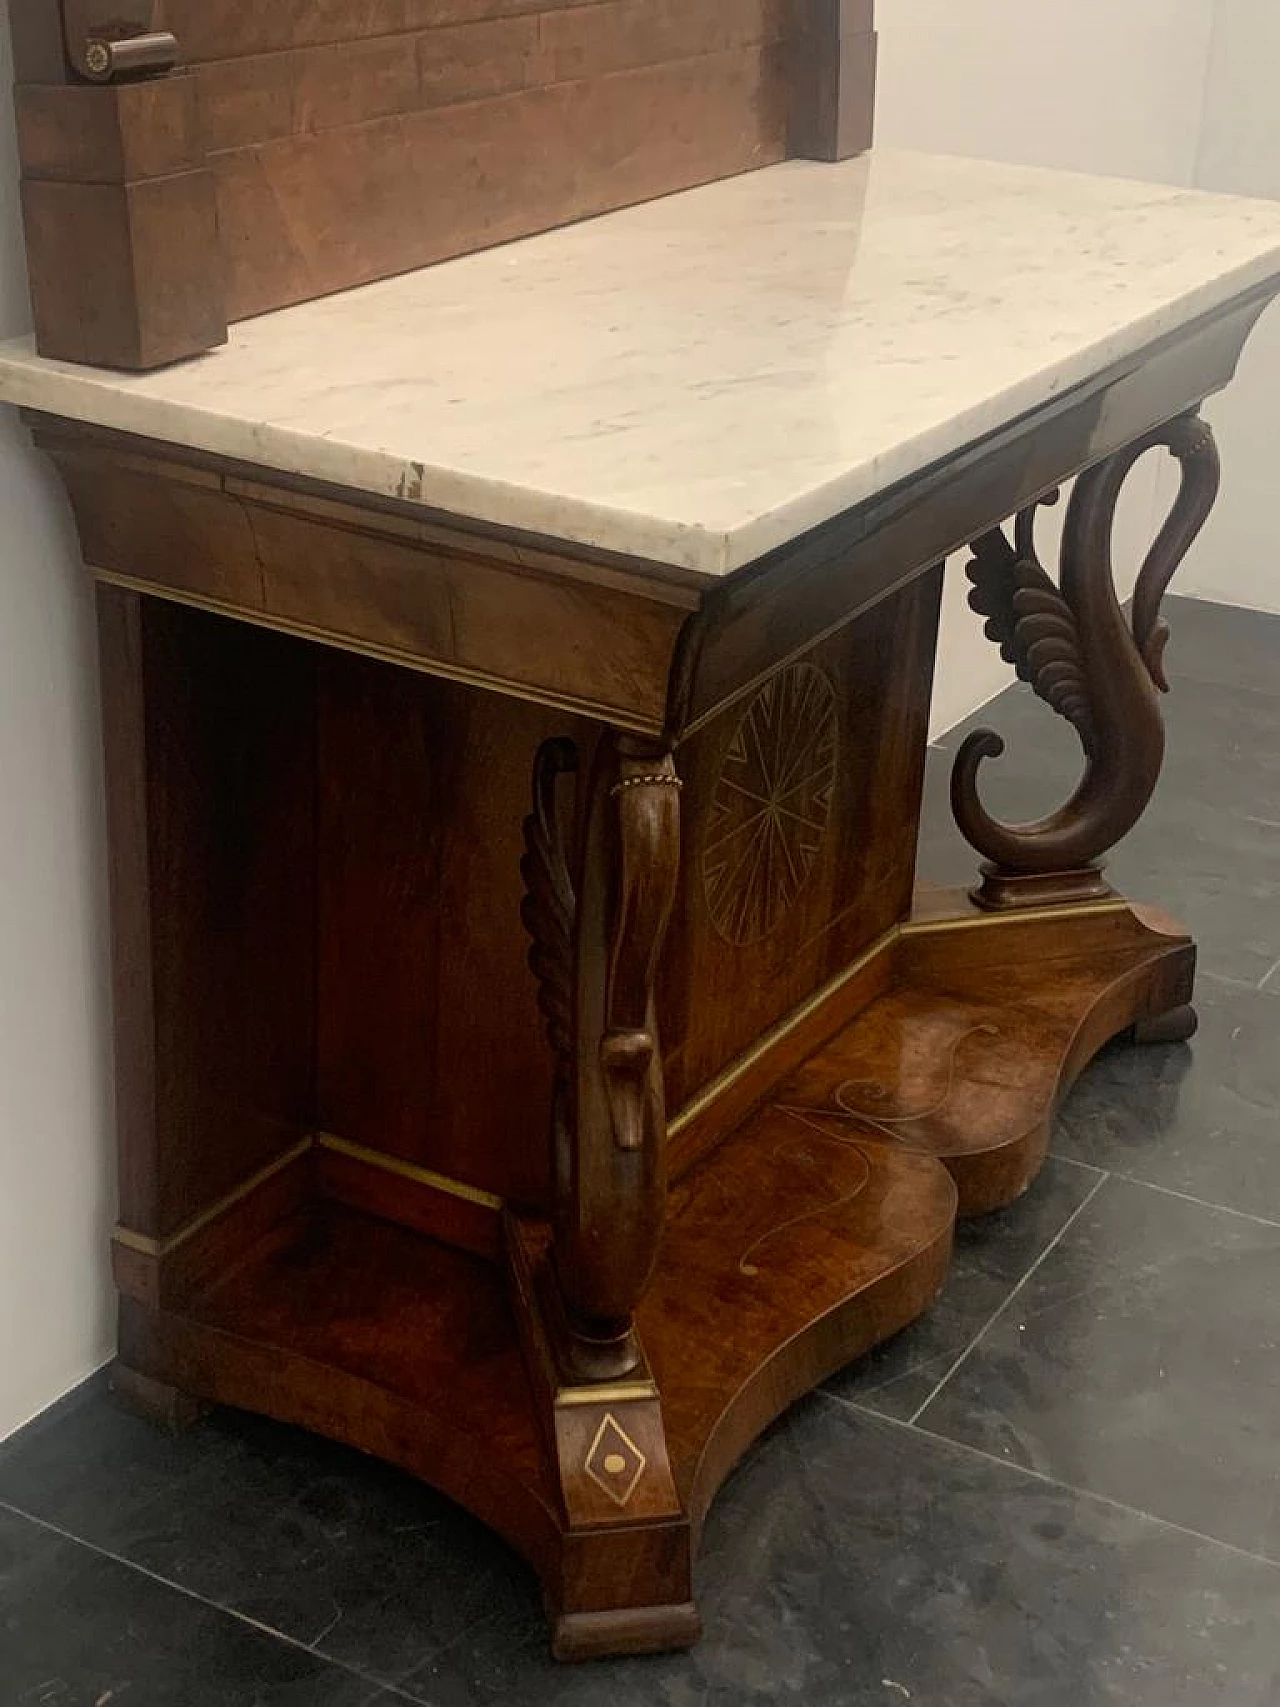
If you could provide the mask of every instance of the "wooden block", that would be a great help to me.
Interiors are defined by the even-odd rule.
[[[785,159],[788,101],[781,47],[766,44],[390,118],[213,156],[218,183],[219,224],[228,261],[228,300],[232,318],[241,318]]]
[[[207,350],[226,341],[226,319],[221,307],[215,209],[210,174],[200,171],[118,185],[31,180],[22,186],[33,316],[39,353],[53,358],[128,369],[149,369]]]
[[[837,160],[870,145],[875,69],[874,0],[326,0],[323,5],[246,7],[241,0],[166,0],[128,0],[138,19],[172,34],[186,71],[93,85],[76,80],[62,35],[63,0],[28,0],[11,8],[34,308],[40,350],[51,356],[126,368],[155,367],[224,341],[226,318],[241,319],[799,155]]]
[[[811,10],[808,24],[793,44],[792,109],[789,143],[791,156],[832,161],[849,158],[870,148],[873,139],[877,41],[872,25],[870,0],[809,0]]]
[[[519,15],[540,14],[596,0],[324,0],[324,4],[246,4],[244,0],[167,0],[166,23],[182,45],[185,62],[194,64],[336,43],[347,43]]]
[[[331,130],[414,110],[424,99],[414,36],[397,36],[255,57],[218,61],[199,68],[198,79],[204,142],[209,153],[264,144],[296,134]]]
[[[166,1433],[176,1435],[185,1432],[199,1423],[212,1407],[206,1402],[166,1383],[157,1381],[130,1368],[117,1360],[111,1371],[111,1393],[119,1408],[152,1424]]]
[[[147,369],[209,349],[227,339],[223,276],[212,176],[205,167],[193,76],[179,75],[120,85],[42,85],[19,88],[15,105],[23,167],[23,203],[32,304],[38,347],[48,357],[130,369]]]
[[[15,0],[8,6],[9,26],[13,50],[14,77],[18,83],[65,83],[70,75],[65,46],[60,5],[43,0]]]
[[[15,92],[16,121],[24,178],[86,183],[126,183],[197,170],[205,165],[194,76],[182,75],[115,85],[83,86],[37,85],[19,86]]]

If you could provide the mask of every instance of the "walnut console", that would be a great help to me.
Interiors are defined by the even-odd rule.
[[[1105,1041],[1191,1035],[1195,948],[1175,923],[1110,891],[1102,861],[1151,799],[1163,758],[1164,590],[1208,517],[1221,475],[1200,402],[1228,381],[1251,326],[1280,285],[1280,213],[1270,207],[962,162],[875,155],[839,165],[793,163],[234,328],[225,352],[130,379],[0,347],[0,383],[63,478],[98,599],[109,803],[120,1156],[120,1389],[124,1400],[172,1423],[211,1401],[252,1408],[360,1446],[435,1484],[508,1538],[541,1573],[557,1654],[577,1659],[691,1644],[699,1631],[693,1570],[700,1525],[730,1468],[788,1403],[926,1310],[946,1281],[954,1220],[1015,1202],[1042,1165],[1057,1100]],[[1085,768],[1075,796],[1038,824],[1004,825],[983,804],[995,733],[968,742],[955,765],[954,810],[977,853],[971,893],[920,887],[914,869],[945,558],[967,545],[974,609],[1023,681],[1079,732]],[[1146,453],[1169,458],[1178,488],[1145,564],[1112,562],[1119,495]],[[1075,476],[1056,566],[1036,525],[1046,495]]]

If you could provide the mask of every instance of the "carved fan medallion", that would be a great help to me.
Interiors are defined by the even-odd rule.
[[[702,853],[703,888],[711,918],[719,935],[734,946],[747,946],[768,936],[786,917],[811,874],[830,821],[838,757],[838,721],[835,694],[827,675],[811,664],[797,664],[776,675],[756,696],[733,734],[712,799]]]

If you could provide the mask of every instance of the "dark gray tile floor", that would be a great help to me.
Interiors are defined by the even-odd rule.
[[[0,1450],[0,1707],[390,1707],[390,1703],[738,1707],[775,1702],[837,1707],[1276,1707],[1280,1697],[1280,676],[1280,620],[1172,600],[1170,767],[1150,815],[1113,862],[1120,884],[1185,916],[1203,941],[1202,1031],[1193,1046],[1107,1051],[1062,1110],[1049,1168],[1023,1204],[962,1231],[952,1285],[935,1312],[786,1417],[739,1469],[711,1516],[699,1581],[707,1638],[694,1654],[566,1671],[549,1663],[532,1576],[500,1543],[441,1498],[380,1466],[291,1430],[224,1412],[177,1441],[113,1412],[95,1383]],[[988,783],[995,808],[1020,813],[1053,803],[1074,768],[1070,747],[1048,714],[1020,693],[984,713],[1010,740]],[[962,729],[933,756],[922,858],[927,876],[967,879],[974,865],[949,826],[945,769]]]

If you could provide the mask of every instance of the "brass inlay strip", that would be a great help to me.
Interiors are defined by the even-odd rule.
[[[567,694],[558,695],[511,680],[370,641],[365,641],[289,618],[154,583],[89,565],[90,572],[100,583],[248,623],[255,626],[321,644],[329,648],[396,665],[423,674],[499,693],[510,698],[564,712],[607,722],[622,732],[651,736],[661,732],[661,719],[646,721],[620,707],[601,704]]]
[[[1089,902],[1066,901],[1055,905],[994,910],[974,909],[971,915],[944,916],[937,919],[908,919],[899,927],[901,934],[914,936],[944,933],[981,927],[992,928],[998,925],[1010,926],[1026,922],[1046,922],[1080,916],[1096,916],[1130,911],[1129,903],[1121,897]]]
[[[629,1384],[603,1385],[597,1387],[564,1389],[557,1393],[554,1401],[556,1408],[570,1408],[602,1405],[609,1406],[654,1400],[659,1397],[655,1384],[642,1382]]]
[[[877,958],[891,948],[901,934],[901,926],[894,926],[877,940],[857,959],[765,1034],[746,1052],[737,1058],[715,1078],[668,1124],[668,1135],[674,1138],[707,1110],[753,1067],[839,993],[841,989],[862,972]]]
[[[426,1169],[377,1152],[327,1133],[314,1137],[308,1136],[174,1233],[159,1240],[119,1225],[112,1237],[118,1245],[151,1258],[162,1259],[170,1255],[225,1213],[317,1146],[494,1212],[501,1212],[503,1201],[494,1195]]]
[[[159,1241],[121,1226],[116,1227],[114,1241],[124,1247],[154,1258],[164,1258],[185,1244],[222,1215],[308,1153],[314,1145],[309,1135],[174,1233]]]
[[[904,937],[917,937],[971,929],[1050,921],[1082,916],[1100,916],[1129,911],[1129,903],[1121,897],[1093,902],[1069,902],[1032,908],[985,911],[975,907],[971,913],[933,919],[907,919],[887,930],[856,960],[770,1030],[745,1053],[723,1070],[668,1124],[668,1136],[675,1139],[786,1038],[805,1023],[868,965]]]
[[[424,1167],[383,1154],[332,1134],[318,1134],[316,1142],[320,1149],[342,1155],[376,1169],[405,1179],[496,1213],[501,1212],[504,1206],[502,1199],[481,1189],[442,1175]]]

